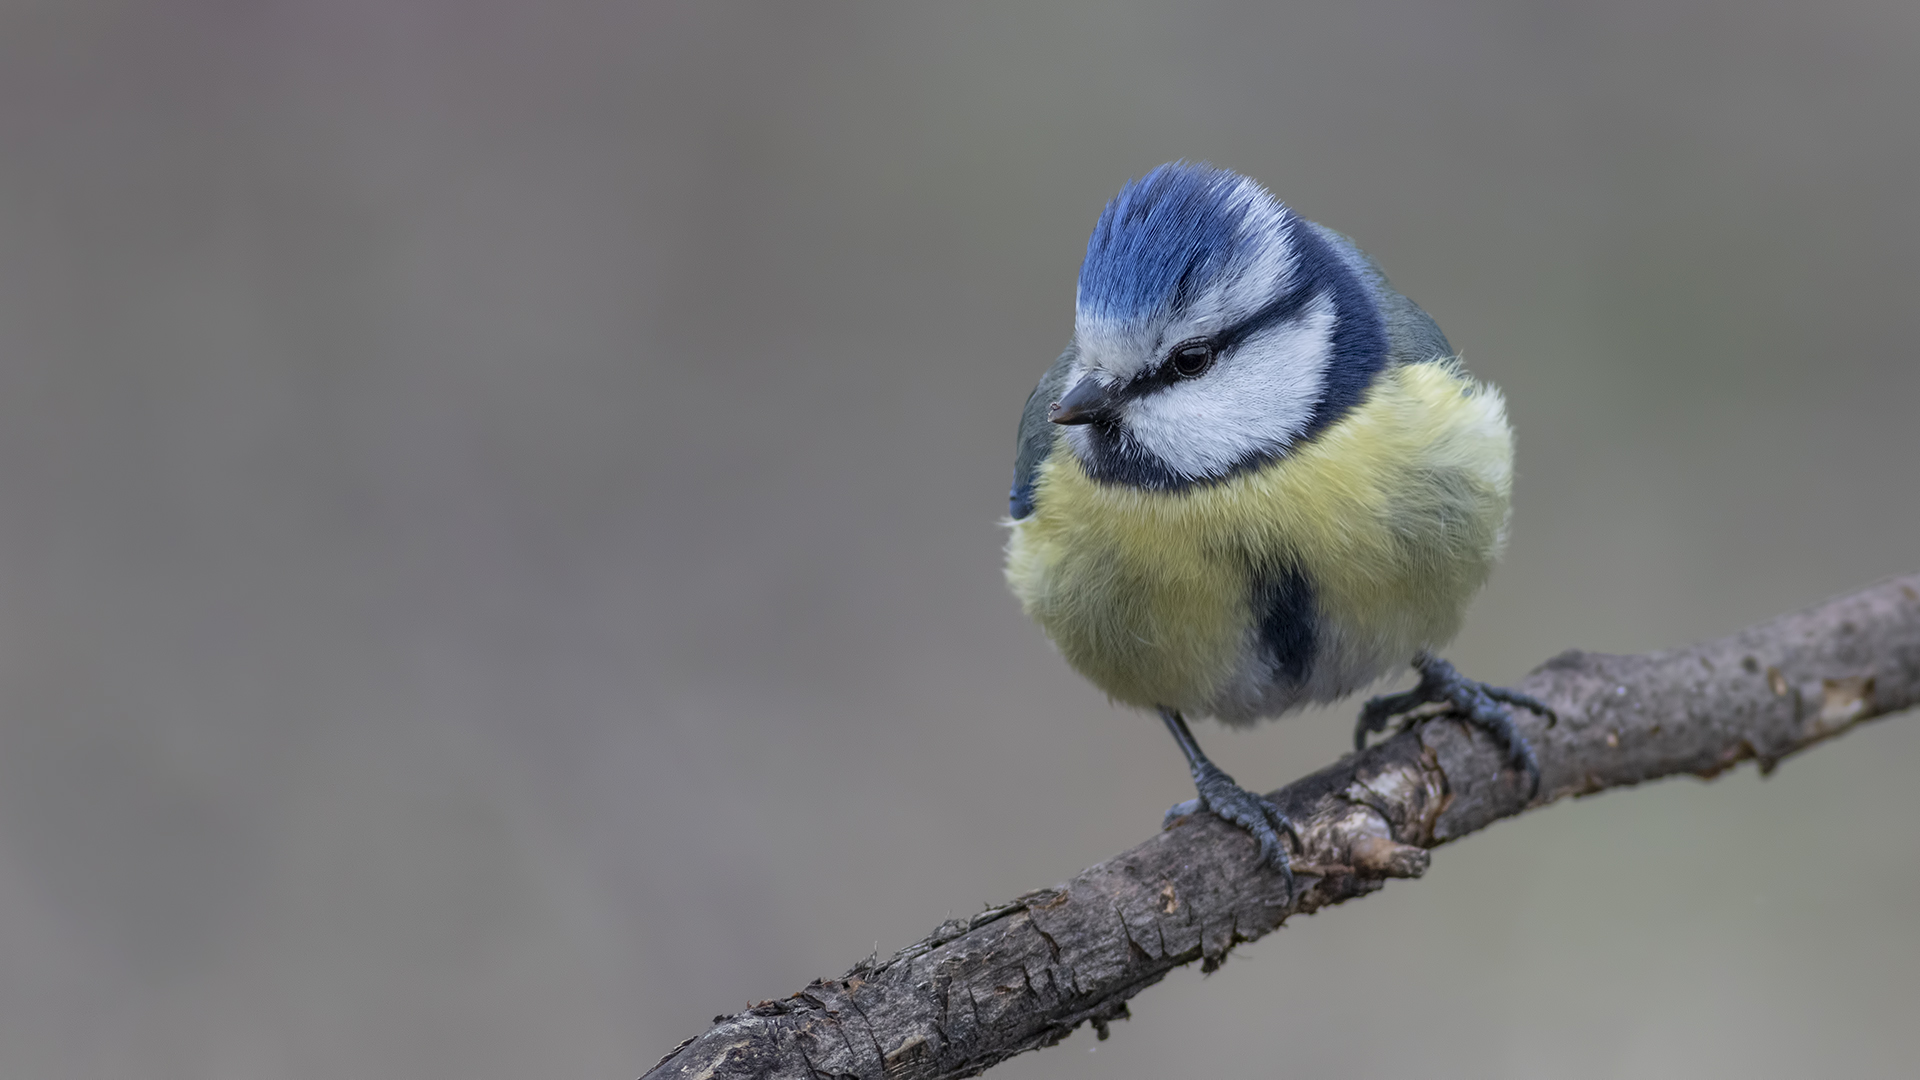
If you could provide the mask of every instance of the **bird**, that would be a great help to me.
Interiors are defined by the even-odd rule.
[[[1501,392],[1469,375],[1442,330],[1347,237],[1301,217],[1252,178],[1207,163],[1175,160],[1127,183],[1098,216],[1079,271],[1072,336],[1023,407],[1009,508],[1005,574],[1013,593],[1070,664],[1115,702],[1157,712],[1187,759],[1197,796],[1170,809],[1163,824],[1205,810],[1247,831],[1292,898],[1292,861],[1281,834],[1300,847],[1298,828],[1274,803],[1243,788],[1203,753],[1186,721],[1207,716],[1240,727],[1345,697],[1410,664],[1420,677],[1413,689],[1368,700],[1355,727],[1356,751],[1397,716],[1412,724],[1437,706],[1488,732],[1536,794],[1540,765],[1509,707],[1553,715],[1535,698],[1466,678],[1439,656],[1504,549],[1510,521],[1514,445]]]

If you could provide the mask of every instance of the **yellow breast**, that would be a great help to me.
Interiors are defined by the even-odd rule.
[[[1422,363],[1384,370],[1362,404],[1309,442],[1263,468],[1179,492],[1158,492],[1093,482],[1061,439],[1039,470],[1032,515],[1013,523],[1005,570],[1012,589],[1074,667],[1118,701],[1240,721],[1348,693],[1454,635],[1466,602],[1484,581],[1504,544],[1511,484],[1512,439],[1498,391],[1474,383],[1452,363]],[[1263,658],[1252,597],[1255,578],[1291,567],[1304,575],[1314,594],[1315,653],[1305,682],[1249,696],[1249,686],[1277,678]]]

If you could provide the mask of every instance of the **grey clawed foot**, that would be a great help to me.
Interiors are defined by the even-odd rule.
[[[1547,719],[1550,727],[1558,718],[1550,708],[1533,697],[1464,677],[1449,662],[1422,652],[1413,662],[1421,677],[1419,685],[1409,691],[1372,698],[1363,708],[1355,729],[1356,750],[1364,748],[1368,734],[1384,730],[1391,718],[1426,703],[1445,703],[1463,720],[1487,731],[1506,752],[1510,763],[1527,776],[1529,801],[1539,793],[1540,771],[1536,753],[1515,723],[1507,705],[1526,708]]]
[[[1368,735],[1384,731],[1393,717],[1408,712],[1429,700],[1418,689],[1409,691],[1372,698],[1364,705],[1355,729],[1354,740],[1356,751],[1365,749]]]
[[[1163,819],[1163,830],[1169,827],[1179,818],[1192,815],[1207,810],[1199,798],[1195,798],[1174,804],[1166,813]]]
[[[1280,873],[1284,879],[1286,900],[1291,903],[1295,886],[1289,855],[1279,835],[1282,831],[1291,837],[1296,847],[1302,847],[1297,828],[1272,802],[1239,786],[1232,778],[1210,762],[1203,761],[1192,770],[1199,797],[1174,805],[1168,812],[1164,823],[1204,810],[1248,832],[1258,844],[1262,861]]]

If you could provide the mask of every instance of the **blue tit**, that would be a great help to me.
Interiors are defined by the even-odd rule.
[[[1157,711],[1186,755],[1199,798],[1173,807],[1167,818],[1206,809],[1253,834],[1266,861],[1293,883],[1280,833],[1295,830],[1272,803],[1243,789],[1203,755],[1185,720],[1203,715],[1239,726],[1347,695],[1410,662],[1421,676],[1417,688],[1368,702],[1356,731],[1356,745],[1417,705],[1440,702],[1491,733],[1537,791],[1539,766],[1505,705],[1547,712],[1539,702],[1464,678],[1432,653],[1456,634],[1469,599],[1484,582],[1506,542],[1512,472],[1512,439],[1501,394],[1467,375],[1441,329],[1345,237],[1298,216],[1252,179],[1210,166],[1175,161],[1126,186],[1100,214],[1079,273],[1073,338],[1028,399],[1020,427],[1005,574],[1015,594],[1073,667],[1116,701]]]

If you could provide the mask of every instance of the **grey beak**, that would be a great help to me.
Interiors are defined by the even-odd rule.
[[[1112,417],[1115,403],[1113,391],[1091,376],[1081,378],[1059,401],[1050,404],[1047,417],[1052,423],[1064,425],[1081,425]]]

